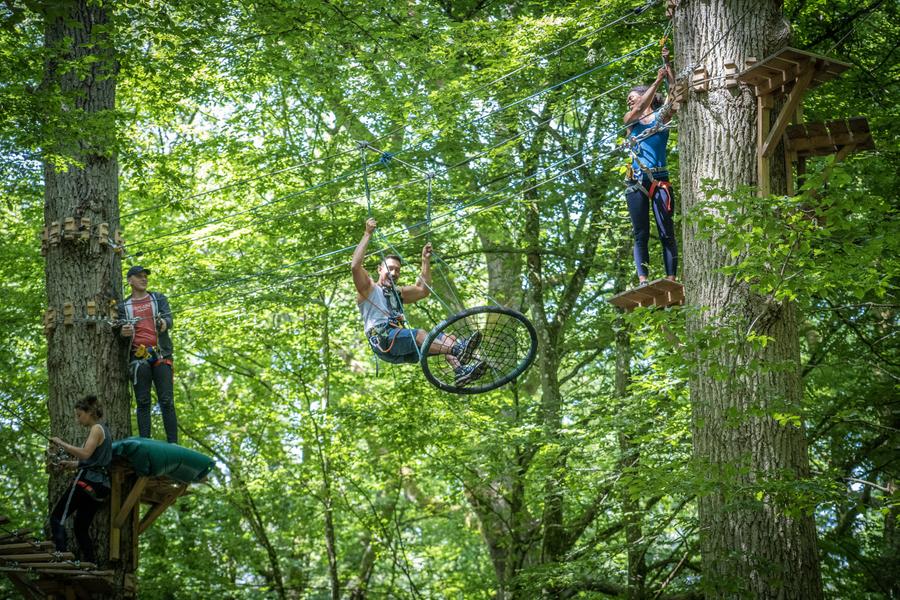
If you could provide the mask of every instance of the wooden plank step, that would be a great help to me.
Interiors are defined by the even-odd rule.
[[[82,571],[89,572],[92,570],[96,569],[97,565],[93,563],[83,562],[79,563],[71,562],[37,562],[33,563],[28,563],[27,567],[40,571],[44,569],[54,569],[58,570],[63,569],[67,571]]]
[[[111,570],[84,571],[76,570],[53,569],[47,568],[45,569],[41,569],[37,572],[43,575],[44,574],[61,575],[80,580],[100,580],[105,581],[109,578],[114,576],[115,571]]]
[[[44,552],[35,552],[37,553],[19,554],[9,554],[0,556],[0,560],[23,563],[24,562],[46,562],[48,558],[48,554]],[[53,561],[67,561],[74,560],[75,558],[74,554],[70,552],[53,553],[52,555]]]
[[[20,541],[31,534],[33,530],[25,528],[14,530],[0,536],[0,544],[12,541]]]
[[[845,146],[853,145],[853,151],[871,150],[875,148],[868,123],[866,117],[854,117],[850,119],[791,125],[785,129],[787,151],[796,152],[798,157],[821,156],[835,153]]]
[[[52,552],[55,546],[52,542],[47,541],[43,542],[21,542],[4,544],[0,545],[0,555],[21,553],[26,552],[45,552],[49,550]]]
[[[666,307],[674,305],[680,305],[684,303],[684,288],[682,284],[664,278],[652,281],[645,285],[625,291],[610,298],[609,302],[626,311],[630,311],[636,308],[649,306]]]

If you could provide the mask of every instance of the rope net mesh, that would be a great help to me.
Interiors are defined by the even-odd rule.
[[[532,324],[521,314],[514,310],[493,306],[484,306],[465,310],[443,321],[430,331],[423,345],[421,364],[426,378],[439,389],[455,393],[470,394],[481,393],[495,389],[513,380],[528,368],[534,359],[537,345],[537,336]]]

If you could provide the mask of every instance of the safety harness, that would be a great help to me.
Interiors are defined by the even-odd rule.
[[[640,190],[652,201],[657,190],[661,188],[666,192],[665,208],[667,212],[672,213],[672,193],[670,181],[656,179],[654,174],[663,173],[668,173],[668,169],[664,167],[646,167],[641,161],[637,154],[636,150],[642,141],[663,130],[668,128],[668,124],[657,119],[656,123],[636,136],[628,137],[623,145],[628,150],[641,172],[641,176],[635,177],[633,169],[629,164],[626,174],[626,194],[635,191]],[[643,175],[647,176],[651,184],[648,190],[643,184]],[[668,109],[668,101],[656,112],[661,113]]]
[[[129,368],[132,374],[133,385],[137,385],[138,373],[141,363],[146,362],[152,367],[162,364],[173,366],[173,359],[163,357],[161,348],[158,344],[155,346],[146,346],[141,344],[134,348],[131,353],[132,359],[129,364]],[[127,318],[121,322],[130,324],[133,326],[142,319],[147,317],[137,317],[133,316],[131,305],[126,300],[125,307]],[[157,300],[153,292],[148,293],[154,321],[154,327],[156,327],[156,320],[159,318]],[[158,327],[157,329],[157,342],[159,337]]]
[[[399,293],[393,285],[389,287],[380,286],[388,304],[389,311],[386,311],[377,304],[367,298],[363,299],[387,317],[387,321],[366,330],[366,335],[371,345],[381,353],[389,353],[396,340],[396,334],[391,336],[390,331],[394,329],[401,329],[406,326],[406,322],[402,307],[402,301]]]
[[[146,346],[141,344],[132,351],[132,359],[128,366],[132,370],[133,382],[137,385],[137,377],[138,371],[142,362],[147,362],[152,368],[161,364],[173,365],[173,360],[170,358],[164,358],[161,354],[161,350],[159,346]]]

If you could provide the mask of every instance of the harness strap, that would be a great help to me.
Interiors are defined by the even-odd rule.
[[[146,362],[153,367],[163,364],[171,366],[174,364],[172,359],[163,357],[158,346],[146,347],[141,345],[132,352],[133,360],[129,363],[129,367],[132,371],[133,384],[137,386],[137,376],[139,367],[142,362]]]
[[[386,354],[389,353],[397,339],[397,333],[393,337],[389,337],[390,341],[386,349],[381,347],[380,339],[385,333],[387,329],[376,327],[368,329],[366,334],[371,344],[379,351]],[[393,324],[389,322],[386,326],[391,329],[402,329],[402,326]]]
[[[84,469],[79,469],[79,470],[71,486],[64,508],[63,513],[61,517],[60,522],[64,524],[67,517],[70,504],[73,495],[81,477],[83,473]]]
[[[668,213],[672,213],[673,208],[672,204],[673,200],[673,195],[671,189],[671,182],[663,180],[658,180],[651,188],[651,194],[650,198],[653,198],[652,193],[654,193],[654,186],[657,186],[662,189],[666,191],[666,210]]]

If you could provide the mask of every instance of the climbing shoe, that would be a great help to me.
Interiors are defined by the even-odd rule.
[[[481,343],[483,335],[480,331],[476,331],[466,338],[458,339],[451,349],[451,355],[457,358],[464,365],[470,361],[475,351]]]
[[[457,367],[454,371],[456,375],[454,382],[456,386],[464,386],[475,381],[484,375],[487,367],[486,363],[480,360],[476,360],[470,364]]]

